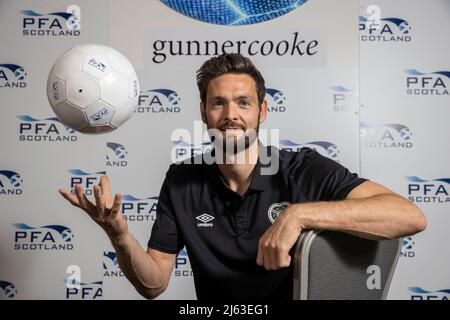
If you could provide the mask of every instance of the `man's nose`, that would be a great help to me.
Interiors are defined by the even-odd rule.
[[[227,105],[224,109],[224,115],[225,119],[230,120],[235,120],[239,119],[239,110],[237,105],[233,102],[228,104]]]

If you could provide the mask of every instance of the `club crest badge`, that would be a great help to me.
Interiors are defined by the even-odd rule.
[[[287,202],[282,202],[280,203],[274,203],[269,207],[268,212],[268,217],[272,224],[275,220],[276,220],[280,213],[287,207],[291,205],[291,203]]]

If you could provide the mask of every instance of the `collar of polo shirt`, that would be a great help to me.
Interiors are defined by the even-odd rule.
[[[273,152],[273,148],[268,147],[259,142],[260,151],[256,165],[251,182],[248,189],[255,191],[263,191],[270,186],[271,175],[261,175],[261,169],[265,167],[269,167],[271,164],[271,157]],[[232,192],[225,182],[217,164],[213,163],[214,164],[208,165],[208,174],[210,174],[210,178],[209,183],[212,193],[217,196],[226,192]],[[263,161],[269,163],[262,163],[261,158],[261,151],[263,147],[265,152],[269,157],[269,161]],[[212,155],[214,155],[214,148],[211,152]]]

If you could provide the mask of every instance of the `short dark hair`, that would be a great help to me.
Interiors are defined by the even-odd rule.
[[[261,105],[265,97],[265,81],[262,75],[249,58],[243,56],[237,53],[226,53],[213,57],[203,63],[203,64],[197,72],[197,83],[199,90],[201,100],[206,107],[206,102],[207,88],[210,81],[220,76],[228,73],[235,74],[246,74],[252,77],[255,80],[259,107]]]

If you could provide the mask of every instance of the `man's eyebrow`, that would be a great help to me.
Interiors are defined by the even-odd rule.
[[[253,97],[251,96],[242,95],[235,97],[234,100],[253,100]]]
[[[206,100],[209,101],[218,101],[225,100],[225,97],[221,96],[213,96],[215,97],[210,97]]]
[[[248,100],[252,101],[255,99],[251,96],[244,95],[240,95],[238,96],[233,98],[233,100],[237,101],[240,100]],[[226,98],[222,96],[218,95],[220,96],[216,96],[210,97],[207,99],[207,102],[224,101],[226,100]]]

